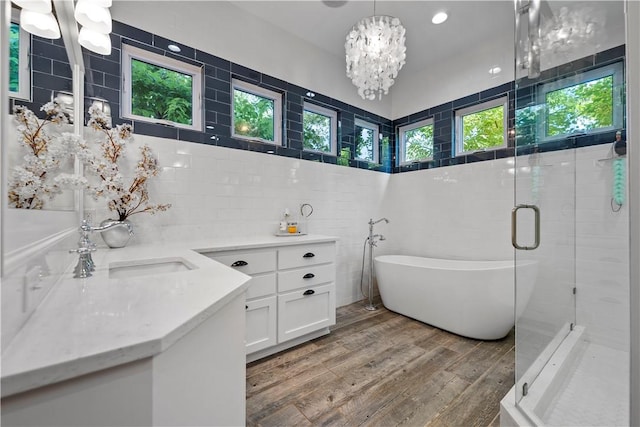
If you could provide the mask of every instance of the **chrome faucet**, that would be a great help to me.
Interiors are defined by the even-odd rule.
[[[386,218],[381,218],[381,219],[374,221],[371,218],[369,222],[370,227],[371,227],[376,224],[380,222],[385,221],[385,223],[389,223],[389,220]]]
[[[382,234],[373,234],[373,228],[375,224],[384,221],[385,223],[389,223],[388,218],[382,218],[373,222],[371,218],[368,223],[369,227],[369,234],[365,242],[369,244],[369,275],[368,298],[368,303],[365,307],[366,310],[371,311],[378,309],[373,302],[373,276],[374,272],[373,253],[373,247],[377,247],[377,242],[386,240]],[[364,251],[363,253],[363,275],[364,273]],[[361,276],[361,289],[362,287],[362,274]]]
[[[374,221],[371,218],[368,223],[369,227],[369,235],[368,240],[370,245],[372,246],[376,246],[375,238],[379,238],[379,240],[385,240],[384,236],[378,234],[374,235],[373,232],[373,227],[374,225],[383,221],[386,223],[389,223],[389,220],[386,218],[381,218],[381,219]]]
[[[74,271],[74,278],[84,278],[91,277],[92,273],[95,269],[95,265],[93,261],[91,253],[96,251],[96,245],[90,239],[90,232],[102,232],[119,226],[126,227],[130,235],[133,235],[133,229],[130,223],[121,221],[111,221],[101,226],[97,227],[91,226],[88,220],[84,219],[81,224],[79,231],[81,236],[78,242],[78,248],[68,251],[71,253],[79,253],[79,259]]]

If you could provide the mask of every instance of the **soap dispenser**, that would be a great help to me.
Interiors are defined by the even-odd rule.
[[[283,234],[288,232],[287,231],[288,223],[290,215],[289,209],[285,208],[282,219],[279,224],[279,233]]]

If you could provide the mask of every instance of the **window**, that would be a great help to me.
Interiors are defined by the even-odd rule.
[[[232,106],[232,137],[253,140],[268,143],[282,145],[281,139],[282,125],[282,95],[278,93],[238,80],[232,80],[233,91]]]
[[[170,124],[182,128],[202,130],[202,99],[201,95],[202,81],[202,68],[178,60],[166,57],[144,50],[123,44],[123,56],[122,60],[123,72],[122,107],[123,117],[141,121]]]
[[[400,150],[400,164],[404,164],[433,159],[434,149],[434,143],[433,132],[434,130],[433,119],[428,119],[415,123],[399,127],[398,130]]]
[[[305,102],[303,114],[303,146],[304,150],[308,150],[334,154],[336,153],[337,129],[337,112],[329,109]]]
[[[367,122],[359,119],[355,119],[355,158],[359,160],[363,160],[374,163],[378,163],[378,146],[379,132],[378,125]]]
[[[28,33],[21,29],[16,19],[12,16],[10,27],[9,40],[9,96],[15,98],[27,100],[30,98],[31,85],[30,82],[29,51],[30,37]],[[18,18],[18,12],[12,11]]]
[[[456,111],[455,119],[456,123],[456,155],[481,150],[489,150],[506,147],[507,137],[507,118],[508,120],[507,107],[508,99],[505,97],[469,107]]]
[[[623,86],[623,72],[621,62],[579,74],[542,85],[539,91],[539,97],[545,105],[543,112],[537,123],[539,135],[544,139],[553,139],[567,136],[572,134],[611,130],[623,127],[623,103],[621,97]]]

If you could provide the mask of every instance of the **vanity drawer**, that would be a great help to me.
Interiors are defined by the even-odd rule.
[[[271,250],[269,251],[235,252],[229,253],[205,253],[202,254],[223,264],[234,268],[246,274],[252,275],[253,274],[275,271],[276,267],[276,250]]]
[[[246,299],[248,300],[259,297],[270,295],[276,293],[276,273],[268,273],[266,274],[261,274],[252,276],[249,286],[246,292]]]
[[[328,244],[306,245],[288,247],[279,250],[278,259],[278,269],[284,269],[293,268],[332,262],[335,260],[335,244],[330,243]]]
[[[335,280],[335,264],[330,264],[303,268],[282,272],[278,272],[278,292],[284,292],[307,287],[311,287],[320,284],[334,282]]]

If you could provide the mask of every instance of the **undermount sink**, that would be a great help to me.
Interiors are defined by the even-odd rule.
[[[198,268],[182,258],[165,258],[163,259],[151,259],[117,262],[109,264],[109,278],[116,279],[128,278],[169,273],[182,272]]]

